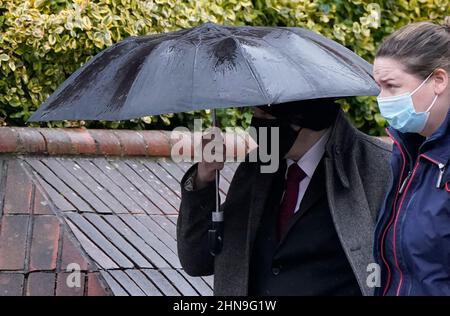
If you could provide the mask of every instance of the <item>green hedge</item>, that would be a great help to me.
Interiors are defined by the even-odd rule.
[[[219,0],[207,1],[145,0],[99,0],[95,1],[81,0],[0,0],[0,67],[1,71],[0,88],[0,125],[22,125],[43,101],[73,72],[90,58],[107,47],[129,36],[171,31],[210,22],[239,25],[270,25],[306,27],[338,41],[369,61],[373,60],[375,50],[382,38],[401,26],[414,21],[431,20],[441,22],[446,15],[450,15],[450,0],[389,0],[372,2],[360,0],[348,1],[341,0],[317,1],[295,0]],[[205,118],[205,124],[209,123],[208,110],[171,115],[151,116],[135,120],[116,122],[87,122],[67,121],[48,124],[44,123],[39,126],[76,126],[84,124],[90,127],[127,128],[145,129],[156,128],[171,128],[181,124],[190,125],[194,116]],[[374,98],[350,98],[342,102],[344,108],[358,128],[373,135],[382,134],[385,122],[379,114]],[[224,125],[247,125],[251,119],[247,109],[230,109],[219,111],[219,120]]]

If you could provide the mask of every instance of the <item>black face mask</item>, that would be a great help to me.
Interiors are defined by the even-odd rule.
[[[255,142],[257,142],[259,146],[261,142],[261,137],[266,137],[266,135],[261,135],[260,127],[266,127],[267,133],[267,142],[266,142],[268,146],[267,153],[271,155],[275,155],[277,153],[272,153],[271,143],[272,137],[272,131],[271,127],[279,127],[279,139],[277,140],[279,145],[279,157],[281,161],[293,145],[301,129],[296,130],[291,124],[291,123],[285,120],[276,118],[274,119],[261,118],[253,116],[251,122],[250,126],[256,128],[256,139],[254,138]]]
[[[260,106],[258,108],[274,116],[280,120],[287,121],[296,125],[316,131],[319,131],[329,127],[334,123],[338,114],[340,108],[339,104],[335,103],[335,99],[329,98],[322,99],[319,99],[296,101],[279,104]]]

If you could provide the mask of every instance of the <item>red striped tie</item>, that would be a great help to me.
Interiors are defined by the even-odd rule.
[[[306,176],[305,172],[301,169],[296,162],[289,166],[287,174],[286,184],[286,188],[284,196],[280,207],[278,219],[278,227],[277,234],[278,240],[279,242],[286,232],[290,220],[294,214],[299,192],[299,184]]]

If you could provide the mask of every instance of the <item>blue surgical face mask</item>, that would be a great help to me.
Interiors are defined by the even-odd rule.
[[[432,103],[425,112],[416,112],[412,97],[426,82],[432,75],[434,73],[431,73],[413,92],[391,97],[387,97],[383,98],[379,97],[377,99],[381,114],[387,121],[389,125],[401,132],[406,133],[419,133],[423,131],[429,118],[430,112],[438,97],[438,95],[436,95]]]

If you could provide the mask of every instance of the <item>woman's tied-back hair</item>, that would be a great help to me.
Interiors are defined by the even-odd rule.
[[[429,22],[418,22],[407,25],[401,28],[386,38],[380,46],[376,54],[376,58],[383,57],[389,57],[402,63],[405,67],[407,72],[424,79],[437,68],[442,68],[450,73],[450,16],[444,19],[444,23],[441,25]]]

